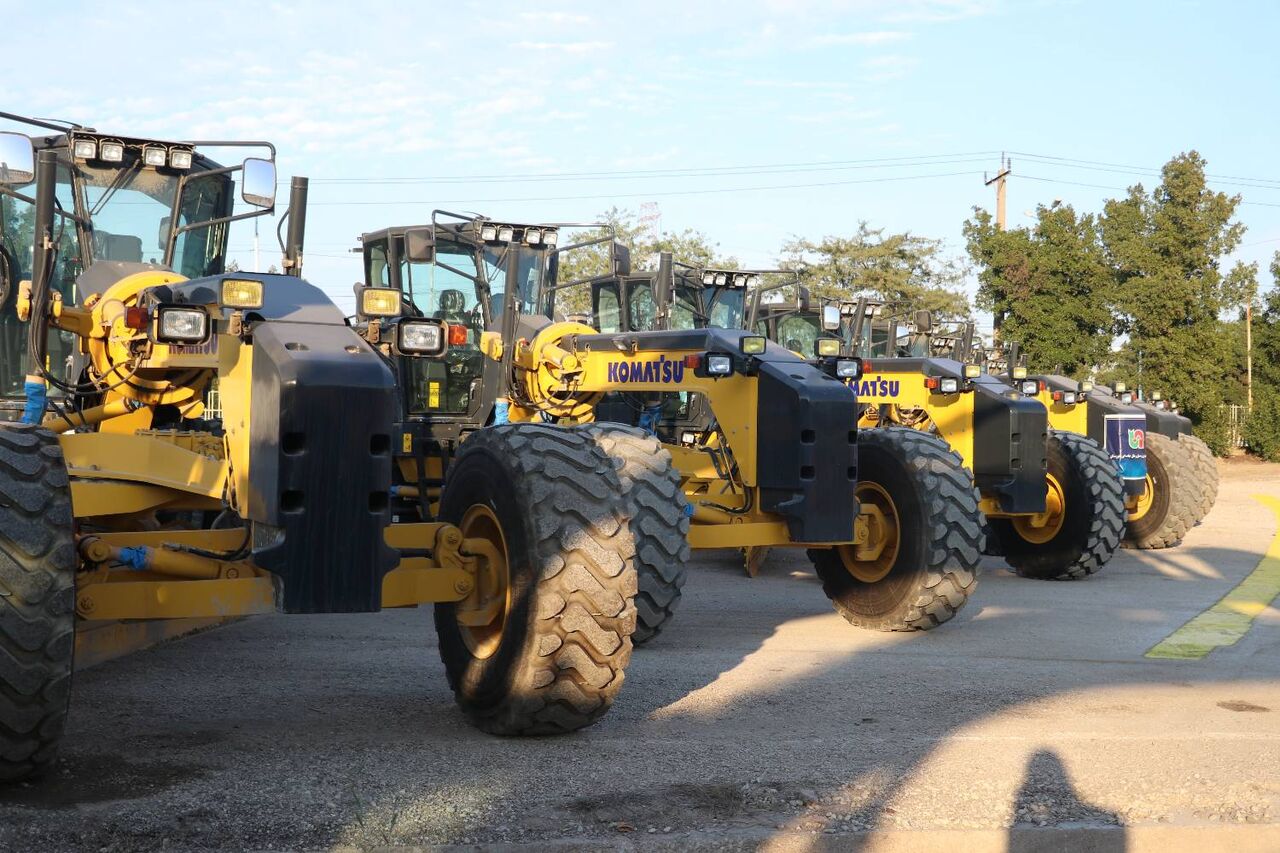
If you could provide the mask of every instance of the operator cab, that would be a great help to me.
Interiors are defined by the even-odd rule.
[[[165,141],[103,133],[71,123],[65,126],[0,112],[1,119],[56,132],[42,136],[0,131],[0,419],[16,418],[25,404],[29,374],[44,374],[51,397],[60,397],[81,381],[82,359],[71,333],[50,328],[45,340],[31,342],[28,323],[19,320],[13,307],[20,282],[34,280],[39,260],[47,265],[42,272],[50,296],[70,305],[102,292],[128,274],[146,270],[172,271],[192,279],[221,274],[225,270],[229,222],[267,212],[275,202],[274,148],[267,143],[205,143]],[[53,248],[46,258],[36,259],[33,254],[35,219],[35,161],[47,151],[56,159]],[[271,159],[251,158],[226,169],[197,150],[197,145],[245,145],[269,149]],[[233,216],[235,172],[241,172],[242,198],[258,210]]]

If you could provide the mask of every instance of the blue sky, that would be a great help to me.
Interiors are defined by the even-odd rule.
[[[771,265],[788,237],[851,233],[859,221],[944,239],[961,254],[960,226],[974,205],[994,206],[981,174],[997,169],[1000,151],[1014,152],[1008,211],[1011,226],[1030,222],[1023,212],[1056,198],[1093,211],[1182,151],[1199,149],[1221,188],[1244,195],[1238,216],[1249,228],[1238,257],[1264,267],[1280,244],[1280,167],[1276,163],[1279,5],[1262,2],[1009,2],[960,0],[583,3],[347,3],[221,2],[213,6],[1,2],[8,38],[0,110],[75,120],[102,130],[161,138],[255,137],[277,143],[281,174],[312,177],[306,276],[345,301],[360,269],[349,249],[362,231],[427,218],[436,206],[520,221],[584,221],[607,208],[657,203],[663,229],[697,228],[746,264]],[[241,226],[232,236],[233,253],[248,267],[253,229]],[[263,221],[264,264],[278,259]]]

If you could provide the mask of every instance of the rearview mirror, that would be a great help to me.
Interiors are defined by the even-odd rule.
[[[408,261],[412,263],[431,263],[434,259],[435,242],[433,232],[429,229],[413,229],[405,232],[405,253]]]
[[[927,310],[917,310],[914,314],[913,324],[917,333],[926,334],[932,331],[932,320],[931,313]]]
[[[840,309],[834,305],[825,305],[822,311],[822,327],[824,331],[833,331],[839,329],[841,322],[841,316]]]
[[[253,206],[270,209],[274,206],[276,191],[276,170],[274,162],[259,158],[248,158],[243,162],[241,180],[241,196],[244,202]]]
[[[613,274],[619,276],[625,276],[630,275],[632,270],[630,249],[626,246],[616,241],[611,244],[611,254],[612,258]]]
[[[31,183],[34,179],[35,166],[34,159],[34,149],[30,138],[23,134],[12,132],[2,132],[0,136],[0,184],[19,186]]]
[[[811,294],[809,290],[806,286],[802,285],[798,287],[797,296],[797,303],[801,312],[808,313],[812,310],[811,303]]]

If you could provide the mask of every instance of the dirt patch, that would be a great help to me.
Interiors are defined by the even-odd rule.
[[[1270,708],[1254,704],[1241,700],[1230,700],[1217,703],[1218,707],[1231,711],[1238,712],[1270,712]]]

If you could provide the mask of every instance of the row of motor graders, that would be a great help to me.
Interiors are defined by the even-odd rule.
[[[6,418],[0,430],[0,780],[24,779],[51,766],[65,722],[77,637],[96,624],[288,613],[367,612],[433,603],[441,657],[459,704],[475,725],[496,734],[542,734],[575,730],[603,716],[618,693],[634,642],[653,635],[670,615],[691,547],[805,547],[837,608],[854,624],[893,629],[927,628],[949,619],[971,590],[983,538],[973,478],[941,440],[924,432],[859,433],[847,359],[815,363],[740,327],[608,331],[558,319],[560,295],[630,273],[626,251],[609,243],[614,269],[596,279],[559,281],[559,259],[591,245],[560,245],[561,230],[436,212],[428,226],[371,233],[363,244],[366,274],[351,318],[302,277],[307,179],[293,179],[282,275],[226,271],[229,225],[276,209],[275,150],[269,143],[242,143],[256,155],[224,167],[208,155],[236,143],[158,141],[0,114],[37,132],[0,134],[0,337]],[[608,394],[684,394],[702,400],[716,421],[694,445],[662,442],[653,432],[596,418]]]

